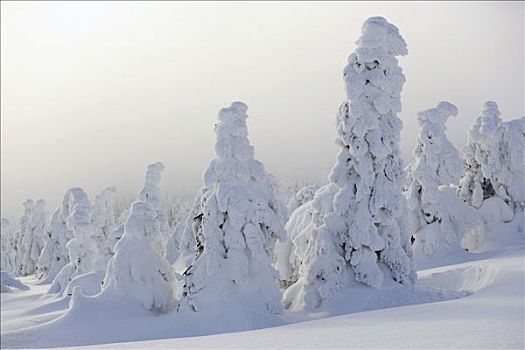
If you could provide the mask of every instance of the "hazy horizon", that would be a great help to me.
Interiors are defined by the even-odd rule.
[[[359,35],[362,22],[372,16],[383,16],[397,26],[408,44],[409,54],[399,60],[407,80],[402,93],[403,110],[399,115],[404,124],[401,145],[405,162],[409,164],[418,131],[416,116],[418,111],[434,107],[441,100],[451,101],[459,108],[459,115],[448,122],[448,137],[458,149],[465,143],[468,129],[488,99],[498,102],[504,121],[525,116],[525,6],[523,2],[495,2],[355,3],[333,2],[266,3],[112,2],[1,2],[1,215],[16,220],[22,211],[21,202],[27,198],[46,199],[49,213],[57,206],[67,188],[77,185],[85,188],[91,199],[106,186],[115,185],[121,193],[134,194],[141,188],[146,164],[161,160],[166,166],[161,185],[167,193],[190,192],[199,189],[202,173],[214,155],[215,136],[213,129],[219,109],[238,99],[248,104],[250,140],[257,156],[269,172],[281,178],[307,178],[323,181],[335,162],[335,114],[344,97],[342,71]]]

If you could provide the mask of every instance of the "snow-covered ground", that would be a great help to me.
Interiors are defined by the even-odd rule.
[[[363,287],[328,303],[322,312],[313,314],[288,312],[283,315],[282,324],[269,328],[247,331],[250,325],[224,323],[221,329],[206,323],[206,317],[181,319],[181,314],[152,315],[138,307],[124,303],[102,308],[89,298],[76,298],[74,302],[86,303],[85,307],[75,308],[76,312],[67,312],[70,297],[58,298],[44,295],[49,285],[38,285],[32,278],[21,278],[22,282],[30,286],[30,290],[21,290],[1,294],[1,348],[85,347],[98,349],[133,348],[517,348],[524,348],[524,309],[525,281],[524,277],[525,235],[515,224],[487,224],[487,238],[476,253],[464,253],[434,259],[420,264],[426,268],[418,272],[417,287],[409,289],[395,284],[377,289]]]

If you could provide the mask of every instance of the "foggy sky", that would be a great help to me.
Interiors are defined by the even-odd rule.
[[[525,115],[524,2],[348,3],[337,2],[273,3],[167,3],[1,2],[1,193],[2,215],[15,219],[22,211],[21,202],[28,197],[46,199],[49,212],[56,207],[66,189],[72,186],[83,186],[92,197],[107,185],[116,185],[121,192],[134,194],[140,189],[146,164],[160,160],[166,165],[162,182],[165,192],[195,191],[200,185],[202,172],[214,155],[214,125],[218,110],[236,99],[248,104],[250,140],[256,151],[256,158],[264,163],[268,171],[282,178],[306,177],[318,181],[324,180],[335,162],[335,114],[344,97],[342,71],[359,35],[362,22],[370,16],[383,16],[398,27],[408,44],[409,55],[399,60],[407,79],[402,95],[403,110],[399,116],[403,120],[402,145],[405,162],[410,162],[417,132],[416,112],[435,106],[438,101],[447,100],[457,105],[460,114],[448,122],[448,136],[458,149],[464,144],[468,128],[479,114],[486,99],[497,101],[505,121]]]

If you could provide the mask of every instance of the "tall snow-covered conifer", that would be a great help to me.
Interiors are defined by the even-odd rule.
[[[82,188],[76,187],[68,190],[62,204],[61,216],[68,215],[65,218],[67,233],[73,236],[66,243],[69,261],[60,271],[54,279],[48,293],[57,294],[62,294],[68,284],[75,276],[95,270],[96,272],[100,260],[96,242],[94,238],[94,229],[92,224],[91,209],[91,204],[85,191]]]
[[[15,269],[14,271],[15,275],[27,275],[26,262],[24,259],[30,247],[26,246],[28,238],[29,224],[34,208],[34,201],[31,199],[26,199],[22,204],[24,208],[24,213],[19,220],[19,228],[15,234],[16,240],[16,250],[14,262],[15,262]]]
[[[40,199],[36,201],[31,213],[31,215],[27,223],[25,233],[21,240],[24,247],[23,268],[22,274],[26,275],[29,274],[33,274],[36,272],[38,260],[43,246],[43,236],[46,224],[45,211],[46,204],[44,200]]]
[[[466,202],[479,209],[485,200],[495,196],[500,198],[512,209],[516,212],[521,212],[525,204],[525,192],[523,184],[525,177],[525,160],[523,146],[525,142],[525,118],[518,119],[508,122],[502,122],[498,106],[495,102],[489,101],[485,103],[483,111],[469,131],[469,139],[463,150],[463,156],[465,163],[465,173],[460,181],[459,192]]]
[[[1,261],[0,270],[8,272],[12,274],[14,269],[14,255],[15,251],[12,243],[14,239],[13,236],[13,228],[8,219],[6,218],[1,218],[1,222],[0,243],[1,243],[0,250],[0,257]]]
[[[113,293],[120,296],[129,297],[137,301],[146,309],[156,312],[166,312],[174,305],[174,291],[173,286],[174,276],[170,265],[159,250],[158,243],[161,238],[160,224],[156,210],[146,201],[137,201],[132,204],[129,216],[124,226],[124,233],[115,246],[115,255],[109,260],[104,281],[105,286],[102,294]]]
[[[440,102],[437,107],[418,113],[418,121],[420,128],[417,145],[414,151],[415,162],[411,170],[411,178],[407,194],[409,207],[417,217],[417,222],[416,245],[427,255],[433,254],[438,250],[444,251],[447,247],[461,249],[460,244],[463,232],[458,232],[460,222],[453,226],[450,208],[453,204],[446,200],[440,186],[456,185],[462,173],[462,161],[457,151],[447,138],[445,132],[446,128],[445,124],[449,116],[457,116],[457,107],[447,102]]]
[[[112,240],[116,243],[112,248],[114,253],[107,265],[103,291],[100,295],[115,294],[121,297],[128,297],[139,302],[145,308],[154,312],[164,312],[169,311],[175,302],[174,297],[175,289],[174,283],[175,277],[171,266],[165,258],[165,243],[161,228],[166,219],[163,204],[161,200],[159,184],[164,166],[160,161],[149,165],[146,170],[144,187],[138,192],[138,200],[132,204],[128,216],[123,225],[119,225],[112,233]]]
[[[106,188],[100,193],[96,195],[92,208],[92,222],[94,231],[94,237],[96,241],[101,261],[100,264],[104,266],[104,270],[107,262],[113,254],[107,247],[106,242],[116,225],[116,218],[113,209],[117,192],[115,186],[111,186]]]
[[[412,233],[407,222],[407,206],[402,191],[402,185],[405,180],[399,146],[402,123],[397,114],[401,109],[400,95],[405,79],[396,57],[407,54],[406,44],[396,27],[379,16],[365,20],[355,53],[351,54],[344,72],[348,102],[343,103],[337,116],[337,144],[341,147],[336,163],[329,177],[330,183],[319,190],[314,200],[307,237],[308,247],[301,265],[299,280],[286,291],[285,304],[294,308],[314,309],[338,292],[346,279],[356,280],[372,287],[380,287],[386,278],[402,283],[412,283],[414,276],[410,238]]]
[[[138,194],[138,200],[149,203],[155,212],[159,223],[160,237],[157,243],[159,251],[164,257],[166,254],[166,244],[169,234],[169,227],[167,209],[165,203],[162,199],[159,185],[161,180],[161,173],[165,168],[162,162],[157,162],[152,164],[148,165],[145,176],[144,186]]]
[[[281,305],[277,271],[272,266],[272,254],[275,241],[285,237],[281,208],[273,191],[274,184],[261,163],[254,159],[254,149],[249,143],[246,123],[247,107],[243,102],[235,102],[229,107],[221,110],[218,117],[219,121],[215,129],[217,136],[216,150],[217,158],[212,160],[204,174],[204,185],[199,199],[187,221],[189,230],[193,233],[196,246],[195,258],[184,274],[183,296],[178,309],[211,312],[230,307],[242,310],[243,316],[251,320],[252,313],[269,316],[281,312]]]

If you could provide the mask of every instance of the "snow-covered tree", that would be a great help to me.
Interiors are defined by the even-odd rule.
[[[124,227],[124,233],[115,246],[115,254],[108,263],[104,284],[105,286],[102,294],[109,293],[114,293],[120,296],[128,296],[138,301],[142,306],[151,311],[162,312],[168,311],[173,306],[174,298],[173,282],[174,278],[170,265],[159,252],[157,245],[160,238],[160,224],[156,210],[146,201],[137,201],[132,204],[130,213]]]
[[[379,16],[365,20],[355,53],[351,54],[344,72],[348,102],[343,103],[337,116],[337,143],[340,148],[336,163],[329,177],[329,184],[321,188],[322,198],[315,202],[311,212],[311,224],[305,238],[308,243],[306,252],[299,271],[299,280],[286,291],[285,304],[294,308],[313,309],[334,296],[346,280],[355,280],[371,287],[381,287],[385,278],[401,283],[412,283],[414,276],[410,238],[413,233],[407,222],[408,208],[401,189],[405,179],[399,147],[400,133],[402,122],[396,115],[401,109],[400,95],[405,79],[396,57],[407,54],[406,44],[396,27]]]
[[[183,275],[184,282],[182,299],[178,309],[208,312],[220,312],[221,307],[234,307],[250,319],[253,313],[269,317],[281,311],[280,293],[278,286],[278,273],[272,266],[272,257],[275,240],[285,238],[281,211],[283,207],[277,200],[273,191],[275,184],[265,171],[263,164],[254,159],[254,149],[249,143],[246,123],[247,107],[243,102],[235,102],[229,107],[221,110],[218,117],[219,121],[215,129],[217,135],[216,150],[217,158],[212,160],[204,174],[204,183],[201,194],[187,220],[188,229],[193,233],[196,249],[194,260]]]
[[[45,230],[43,238],[44,245],[39,258],[37,266],[38,275],[42,282],[43,283],[49,283],[53,280],[65,264],[67,264],[68,260],[66,245],[68,238],[67,228],[61,216],[61,209],[59,206],[53,213]]]
[[[19,230],[15,233],[16,241],[16,250],[14,260],[15,264],[15,268],[14,272],[15,276],[27,275],[25,262],[24,259],[29,248],[26,245],[26,240],[24,239],[28,233],[29,220],[31,219],[32,213],[34,209],[34,202],[32,199],[28,199],[22,203],[24,208],[24,212],[19,221]]]
[[[499,127],[501,123],[500,112],[496,103],[490,101],[485,103],[481,116],[477,118],[472,126],[469,130],[469,137],[467,143],[462,150],[465,163],[465,173],[460,181],[459,192],[468,203],[476,208],[480,207],[484,199],[494,196],[495,192],[491,179],[491,176],[496,167],[501,167],[500,161],[498,145],[501,140],[501,133]]]
[[[203,203],[203,199],[206,192],[206,188],[200,188],[187,217],[176,225],[169,244],[170,248],[175,248],[175,251],[168,252],[167,255],[172,263],[177,259],[178,259],[182,265],[187,266],[192,262],[197,250],[197,242],[195,233],[199,231],[202,224]]]
[[[82,188],[76,187],[68,190],[62,204],[60,216],[65,218],[65,229],[64,233],[72,238],[67,240],[65,247],[67,250],[68,263],[64,265],[53,281],[48,293],[61,295],[72,278],[81,274],[88,272],[97,267],[96,264],[100,261],[96,241],[94,238],[94,229],[92,224],[91,209],[91,204],[85,191]]]
[[[421,249],[425,255],[431,255],[439,251],[444,252],[451,249],[461,249],[461,241],[466,231],[479,228],[480,221],[476,219],[467,218],[465,219],[475,225],[466,224],[458,215],[462,210],[456,206],[463,206],[462,202],[457,200],[450,201],[450,189],[444,192],[449,185],[456,185],[462,173],[463,163],[457,151],[447,138],[445,132],[446,128],[445,124],[449,116],[457,116],[457,107],[447,102],[440,102],[437,107],[418,113],[418,122],[420,127],[417,145],[414,151],[415,162],[411,169],[411,179],[407,193],[409,207],[417,217],[416,249]],[[456,203],[454,213],[449,209]],[[457,222],[452,222],[455,217]]]
[[[97,249],[99,252],[99,258],[101,259],[100,264],[105,266],[112,255],[112,251],[107,248],[106,242],[116,225],[116,220],[114,212],[114,208],[116,196],[116,187],[112,186],[106,188],[96,196],[92,208],[92,213],[91,215],[94,232],[94,237],[97,244]]]
[[[297,192],[289,201],[287,205],[288,213],[291,215],[293,212],[295,210],[305,203],[313,200],[315,193],[321,187],[316,184],[308,184],[301,188]]]
[[[501,174],[498,178],[500,184],[496,190],[497,195],[499,196],[517,213],[523,212],[525,208],[525,117],[521,117],[507,122],[502,123],[503,132],[501,150],[504,162],[504,167]]]
[[[463,156],[465,163],[465,173],[460,181],[459,193],[468,203],[476,208],[480,208],[485,199],[495,196],[499,197],[516,212],[522,211],[525,204],[525,191],[523,186],[525,161],[523,155],[523,146],[525,135],[523,118],[503,124],[500,117],[501,114],[496,103],[490,101],[485,103],[483,111],[469,131],[469,139],[463,150]]]
[[[46,204],[44,200],[41,199],[36,201],[32,209],[31,214],[26,226],[26,231],[23,237],[21,238],[24,249],[23,264],[22,262],[23,268],[22,274],[25,275],[34,274],[36,271],[38,261],[43,245],[43,236],[46,224],[46,219],[45,215]]]
[[[192,248],[194,243],[192,231],[187,231],[189,242],[182,243],[186,221],[188,217],[188,213],[193,210],[192,201],[187,197],[183,196],[172,200],[172,204],[169,211],[171,231],[166,246],[166,256],[169,262],[172,264],[181,256],[183,251],[192,257],[194,252]]]
[[[165,168],[162,162],[157,162],[152,164],[148,165],[145,175],[144,187],[140,191],[138,195],[138,200],[149,203],[156,213],[156,216],[160,226],[160,238],[157,243],[159,247],[159,250],[164,257],[166,253],[166,242],[167,242],[170,230],[168,221],[168,217],[166,205],[162,199],[159,185],[161,180],[161,173]]]
[[[301,260],[296,254],[302,254],[305,249],[305,245],[298,246],[299,242],[292,243],[298,238],[290,234],[299,235],[303,232],[302,224],[311,220],[311,202],[320,186],[313,184],[307,184],[298,190],[290,199],[287,205],[287,209],[290,216],[285,227],[288,237],[284,242],[278,241],[275,245],[275,265],[279,272],[281,283],[281,287],[286,288],[297,281],[299,272],[299,268]]]
[[[12,242],[14,241],[13,235],[13,228],[8,219],[4,218],[1,218],[0,247],[0,261],[1,263],[0,270],[12,273],[14,269],[14,251]]]
[[[64,195],[60,207],[54,211],[45,230],[43,239],[44,245],[39,258],[37,268],[42,283],[47,283],[52,282],[64,266],[69,263],[69,254],[66,245],[73,236],[73,232],[67,227],[67,220],[71,213],[73,207],[78,203],[85,204],[89,204],[87,196],[83,190],[75,187],[67,190]]]
[[[105,255],[111,258],[114,254],[114,248],[117,242],[122,236],[124,233],[125,222],[126,222],[130,212],[129,208],[125,208],[119,217],[116,226],[112,229],[107,237],[104,247]]]

